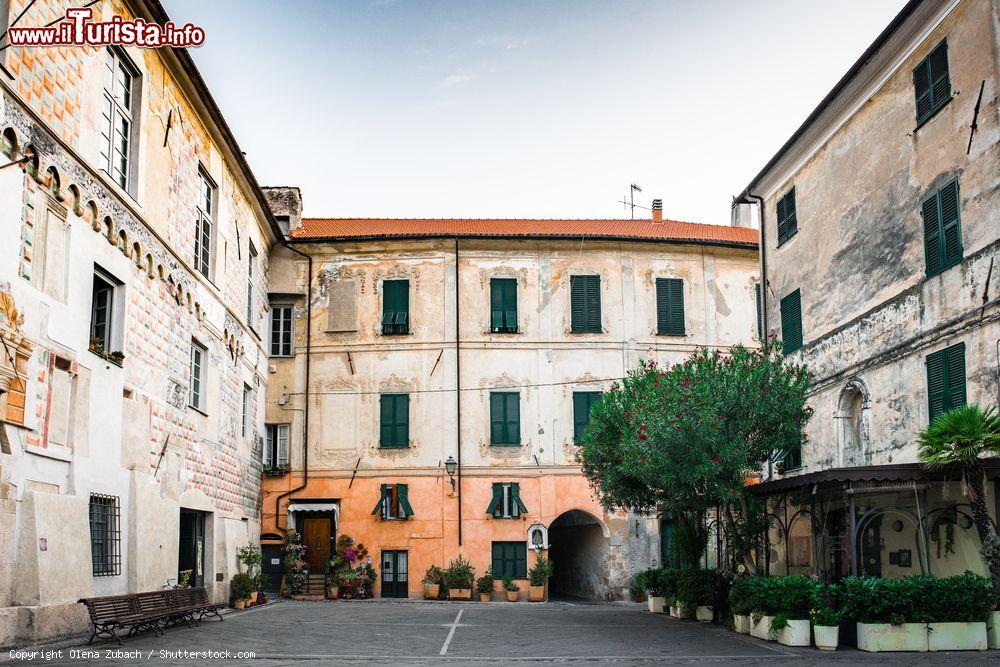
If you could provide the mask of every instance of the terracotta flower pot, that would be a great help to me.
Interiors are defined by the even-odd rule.
[[[449,599],[454,600],[470,600],[472,591],[469,589],[449,589]]]
[[[425,599],[436,599],[439,597],[440,589],[440,584],[425,584],[424,589],[424,593]]]
[[[510,602],[517,602],[519,593],[518,591],[506,591],[507,600]]]
[[[480,592],[480,594],[479,594],[481,602],[487,602],[491,601],[492,596],[491,593],[486,593]]]
[[[326,599],[337,599],[339,595],[339,586],[328,586],[326,590]]]
[[[545,597],[545,589],[544,585],[542,586],[529,586],[529,601],[535,602],[539,602],[544,601]]]
[[[234,601],[234,608],[241,610],[245,608],[246,604],[246,600],[244,599],[238,599]]]

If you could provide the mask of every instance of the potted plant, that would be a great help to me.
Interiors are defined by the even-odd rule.
[[[967,571],[961,575],[936,579],[930,585],[933,591],[929,594],[934,603],[928,626],[928,651],[978,650],[986,650],[988,646],[987,621],[993,611],[996,600],[990,578]]]
[[[709,570],[689,569],[679,574],[677,580],[677,597],[681,616],[687,618],[696,618],[701,622],[711,622],[713,618],[713,609],[717,583],[717,576],[715,572]]]
[[[230,587],[230,599],[233,605],[237,609],[242,609],[246,607],[256,584],[252,576],[246,573],[241,572],[234,575],[231,580]]]
[[[107,359],[120,366],[122,365],[125,357],[123,351],[118,350],[110,352],[107,356]]]
[[[811,618],[815,643],[818,650],[835,651],[839,642],[839,614],[831,607],[824,604],[811,611]]]
[[[258,581],[256,576],[262,563],[262,554],[259,548],[251,542],[237,550],[237,558],[241,566],[241,570],[247,574],[255,587]],[[251,604],[256,601],[257,593],[256,587],[249,597]]]
[[[843,616],[857,623],[857,647],[861,650],[872,652],[889,651],[928,651],[927,621],[933,600],[925,597],[930,591],[928,586],[934,577],[920,575],[891,579],[880,579],[868,577],[848,577],[842,582]]]
[[[472,588],[475,580],[475,571],[470,562],[460,555],[456,559],[452,560],[444,573],[445,582],[448,588],[449,598],[455,600],[467,600],[471,599]]]
[[[750,616],[752,609],[753,578],[742,577],[734,580],[730,589],[730,608],[734,616],[734,629],[738,634],[750,634]]]
[[[336,600],[339,596],[339,578],[338,574],[334,572],[327,573],[325,580],[325,595],[326,599]]]
[[[422,581],[424,585],[424,597],[429,600],[438,599],[441,591],[441,584],[444,578],[444,573],[442,569],[436,565],[432,565],[427,570]]]
[[[479,594],[481,602],[488,602],[491,600],[495,585],[495,578],[489,568],[484,575],[478,578],[476,584],[477,590]]]
[[[637,603],[641,603],[645,601],[645,584],[643,580],[644,571],[637,574],[629,588],[630,595],[633,601]]]
[[[816,598],[817,584],[804,574],[772,578],[771,587],[771,599],[776,612],[770,626],[771,633],[776,634],[779,643],[788,646],[810,646],[810,613]]]
[[[286,595],[293,596],[300,595],[305,585],[305,576],[306,564],[304,560],[305,548],[301,543],[301,536],[294,530],[285,531],[284,558],[284,565],[285,573],[282,588]]]
[[[529,601],[536,602],[540,602],[545,600],[545,589],[548,579],[552,576],[554,569],[554,563],[550,560],[539,556],[532,568],[528,571],[529,585]]]
[[[513,581],[513,578],[509,575],[505,575],[502,579],[502,586],[506,593],[508,602],[518,602],[518,597],[519,587],[517,583]]]

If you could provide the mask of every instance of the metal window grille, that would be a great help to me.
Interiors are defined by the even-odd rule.
[[[93,576],[112,576],[121,574],[121,557],[120,506],[118,497],[100,494],[91,494],[89,509],[92,550]]]

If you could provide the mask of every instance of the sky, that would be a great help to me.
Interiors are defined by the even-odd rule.
[[[206,44],[191,52],[261,184],[301,186],[306,216],[335,217],[619,218],[631,215],[621,204],[633,182],[642,187],[635,203],[648,206],[652,197],[663,199],[664,218],[729,225],[731,197],[742,190],[903,6],[905,0],[604,0],[162,0],[175,23],[192,22],[206,29]]]

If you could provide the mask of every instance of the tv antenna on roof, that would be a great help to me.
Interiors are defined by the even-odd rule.
[[[630,185],[628,197],[628,201],[622,200],[618,203],[622,203],[627,209],[630,209],[632,219],[634,219],[634,212],[636,207],[641,209],[650,210],[648,207],[638,205],[634,203],[634,196],[635,192],[642,192],[642,188],[634,183]]]

